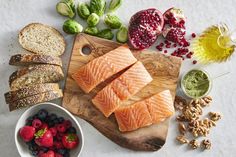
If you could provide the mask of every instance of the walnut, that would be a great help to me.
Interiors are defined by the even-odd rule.
[[[184,124],[185,123],[179,123],[178,127],[180,134],[184,135],[186,132],[186,128]]]
[[[211,147],[211,143],[209,139],[206,139],[201,142],[201,146],[204,150],[208,149],[208,151]]]
[[[177,110],[181,111],[184,107],[185,106],[187,105],[187,101],[183,98],[179,96],[175,96],[174,104],[175,110]]]
[[[212,101],[212,98],[210,96],[206,96],[200,99],[202,100],[201,106],[204,107],[209,106]]]
[[[184,136],[182,135],[180,135],[176,137],[176,140],[182,144],[189,143],[188,139]]]
[[[216,121],[220,120],[222,116],[221,115],[220,113],[214,112],[209,112],[208,114],[210,118],[212,121]]]
[[[189,146],[193,149],[197,149],[199,146],[199,144],[197,140],[195,139],[194,139],[189,142]]]
[[[209,134],[210,130],[210,128],[216,125],[215,122],[207,118],[206,118],[202,120],[191,120],[188,124],[188,129],[192,134],[194,137],[203,136],[207,136]]]

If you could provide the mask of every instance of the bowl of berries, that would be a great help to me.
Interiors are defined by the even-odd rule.
[[[19,119],[16,125],[15,130],[15,142],[20,156],[27,157],[78,157],[81,153],[84,141],[83,140],[83,134],[80,126],[78,122],[71,113],[62,107],[56,104],[50,103],[42,103],[31,107],[24,112]]]

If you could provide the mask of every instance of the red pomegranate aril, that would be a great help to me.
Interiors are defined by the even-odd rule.
[[[195,35],[197,34],[193,33],[191,34],[192,38],[195,38],[197,36]]]
[[[198,62],[195,60],[194,59],[192,63],[195,64]]]
[[[164,53],[167,53],[169,51],[165,50],[164,49]]]
[[[171,46],[170,45],[166,45],[166,48],[170,48]]]
[[[176,42],[175,44],[173,44],[174,47],[178,47],[177,46]]]
[[[159,46],[164,46],[164,43],[160,43]]]

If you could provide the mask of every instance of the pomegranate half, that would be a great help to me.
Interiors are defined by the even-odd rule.
[[[142,10],[134,14],[131,18],[129,24],[128,32],[129,42],[132,47],[132,48],[140,50],[143,49],[150,47],[152,45],[153,45],[157,38],[162,32],[163,27],[164,23],[164,19],[162,13],[158,10],[154,8],[149,8],[151,9]]]

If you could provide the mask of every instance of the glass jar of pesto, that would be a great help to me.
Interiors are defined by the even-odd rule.
[[[212,85],[212,81],[208,73],[205,71],[201,69],[193,69],[184,74],[181,80],[181,88],[185,94],[186,95],[191,98],[200,98],[205,96],[210,92]]]

